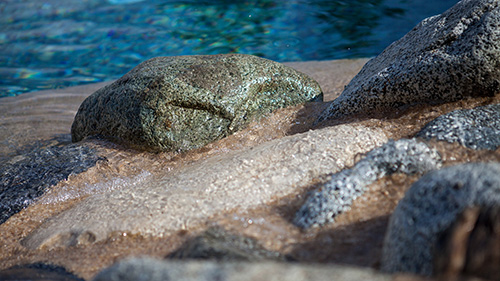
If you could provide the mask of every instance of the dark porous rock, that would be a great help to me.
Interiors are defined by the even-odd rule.
[[[39,263],[34,264],[22,265],[3,270],[0,271],[0,280],[7,281],[11,280],[14,281],[70,281],[85,281],[74,274],[68,272],[65,268],[51,264]]]
[[[310,194],[306,201],[297,213],[294,219],[295,224],[303,228],[315,227],[334,221],[334,217],[339,214],[350,209],[353,201],[365,192],[367,186],[383,176],[395,173],[415,174],[419,174],[439,168],[441,164],[441,158],[437,151],[428,147],[425,143],[419,142],[414,139],[403,139],[396,141],[392,140],[380,147],[376,148],[371,151],[351,169],[347,169],[333,175],[331,179],[325,184]]]
[[[366,268],[356,268],[332,264],[326,265],[313,265],[293,263],[281,263],[268,261],[262,262],[226,262],[204,261],[182,261],[160,260],[147,257],[132,258],[121,261],[100,272],[93,280],[98,281],[134,281],[138,280],[159,281],[177,280],[194,281],[242,281],[275,280],[300,281],[304,280],[319,281],[327,280],[346,281],[361,281],[365,280],[382,281],[394,280],[392,276],[376,272],[375,270]]]
[[[265,249],[254,239],[232,234],[218,227],[213,227],[204,232],[200,235],[188,241],[176,251],[169,255],[167,258],[178,259],[211,259],[219,261],[256,261],[270,259],[280,261],[287,260],[278,252],[273,252]]]
[[[474,149],[483,149],[496,150],[500,145],[500,104],[479,107],[472,109],[456,110],[444,115],[440,116],[427,124],[416,136],[426,139],[437,138],[435,139],[450,142],[457,142],[467,147]]]
[[[382,259],[382,269],[389,272],[409,272],[428,276],[435,273],[434,265],[436,260],[435,251],[440,241],[439,237],[457,221],[464,212],[468,209],[477,207],[481,210],[491,208],[498,208],[500,204],[500,163],[468,163],[430,172],[425,175],[410,188],[396,208],[390,220],[384,243]]]
[[[492,0],[463,0],[442,14],[425,19],[401,39],[393,43],[378,56],[367,63],[356,77],[348,84],[343,92],[321,115],[318,120],[332,119],[352,114],[380,112],[403,106],[409,106],[419,103],[429,103],[454,101],[470,96],[491,96],[500,92],[500,60],[500,2]]]
[[[249,55],[232,54],[228,55],[165,57],[154,58],[142,63],[113,83],[95,92],[82,103],[72,125],[72,138],[75,143],[88,136],[99,135],[143,149],[157,151],[183,151],[203,146],[241,129],[250,122],[276,109],[311,101],[322,101],[322,93],[318,83],[304,74],[276,62]]]
[[[0,165],[0,223],[4,222],[13,215],[17,213],[36,199],[45,193],[48,188],[67,178],[72,174],[78,174],[85,171],[96,164],[98,160],[104,159],[95,154],[94,150],[86,146],[75,144],[71,144],[66,146],[54,146],[38,149],[23,155],[19,155]]]

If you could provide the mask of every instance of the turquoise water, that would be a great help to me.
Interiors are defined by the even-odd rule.
[[[321,60],[375,56],[391,43],[401,37],[424,18],[443,12],[457,2],[445,0],[434,1],[418,0],[332,0],[240,1],[236,0],[188,1],[92,0],[2,0],[0,4],[0,97],[15,95],[31,91],[64,87],[107,80],[116,79],[144,60],[157,56],[233,53],[251,54],[279,61]]]

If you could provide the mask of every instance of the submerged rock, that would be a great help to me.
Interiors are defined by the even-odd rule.
[[[355,155],[366,152],[386,142],[387,138],[381,129],[356,125],[340,125],[281,138],[239,151],[231,152],[199,161],[158,177],[143,182],[139,185],[125,185],[108,193],[96,194],[85,199],[70,209],[45,222],[21,242],[24,246],[34,249],[43,246],[51,247],[90,243],[105,239],[113,232],[160,236],[183,229],[188,229],[217,214],[237,208],[243,210],[263,204],[294,193],[309,185],[320,176],[335,172],[353,164]]]
[[[430,275],[434,273],[434,261],[433,250],[438,242],[438,237],[456,221],[458,216],[468,208],[477,207],[481,209],[500,206],[500,163],[470,163],[445,168],[426,174],[410,188],[396,208],[390,220],[384,243],[382,261],[382,269],[391,272],[410,272],[425,275]]]
[[[213,227],[183,244],[178,250],[167,256],[167,258],[176,259],[210,259],[220,261],[252,261],[267,260],[286,261],[285,257],[278,252],[273,252],[265,249],[254,239],[230,233],[221,228]]]
[[[238,281],[273,280],[282,280],[295,281],[310,280],[314,281],[325,280],[350,281],[369,280],[379,281],[386,280],[393,280],[393,277],[384,274],[378,273],[372,269],[362,268],[354,268],[332,264],[326,265],[312,265],[292,263],[262,262],[238,262],[224,263],[192,261],[188,262],[165,261],[147,257],[127,259],[119,262],[100,272],[93,280],[96,281],[126,281],[145,280],[154,281],[175,280],[198,281]]]
[[[322,100],[322,93],[318,83],[304,74],[276,62],[249,55],[230,55],[159,57],[143,62],[115,82],[97,91],[85,100],[80,107],[72,125],[72,138],[74,142],[79,141],[88,136],[99,135],[144,149],[167,151],[182,151],[200,147],[219,139],[243,128],[251,121],[277,109],[310,101]]]
[[[401,39],[393,43],[378,56],[367,63],[360,72],[347,86],[341,95],[321,115],[318,121],[336,118],[351,114],[380,112],[393,108],[420,103],[444,102],[457,100],[470,96],[491,96],[497,94],[500,90],[500,34],[498,30],[500,26],[500,10],[498,1],[488,0],[462,0],[443,14],[425,19]]]
[[[65,146],[55,146],[44,148],[39,148],[24,155],[19,155],[13,158],[9,161],[0,165],[0,223],[4,222],[13,215],[20,211],[46,192],[48,188],[67,178],[72,174],[78,174],[95,165],[98,160],[103,159],[96,154],[93,149],[77,144],[73,144]]]
[[[483,149],[496,150],[500,145],[500,104],[479,107],[472,109],[456,110],[444,115],[438,117],[426,125],[416,136],[426,139],[436,138],[437,140],[446,141],[451,143],[456,142],[473,149]]]
[[[397,141],[390,141],[382,146],[371,151],[351,169],[344,170],[338,173],[333,175],[331,180],[311,193],[294,218],[294,223],[303,228],[308,228],[314,226],[319,226],[333,221],[335,216],[349,209],[352,204],[353,200],[364,193],[367,186],[383,176],[395,173],[416,174],[422,173],[439,168],[441,163],[439,154],[435,150],[430,148],[424,143],[418,142],[414,139],[402,139]]]

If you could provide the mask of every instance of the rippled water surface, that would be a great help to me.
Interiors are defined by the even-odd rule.
[[[279,61],[319,60],[375,56],[391,43],[398,39],[424,18],[444,11],[458,1],[452,0],[429,1],[421,0],[359,0],[343,1],[339,0],[235,1],[222,0],[202,1],[187,1],[95,0],[24,0],[2,0],[0,4],[0,97],[13,95],[36,90],[57,88],[118,78],[139,63],[151,57],[181,55],[232,53],[252,54]]]

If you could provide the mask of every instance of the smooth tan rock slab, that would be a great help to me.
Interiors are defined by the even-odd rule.
[[[387,138],[381,129],[364,127],[359,125],[340,125],[282,138],[251,148],[205,159],[163,175],[146,180],[140,185],[125,185],[118,190],[89,197],[74,207],[47,221],[25,239],[21,244],[33,249],[43,246],[65,246],[89,243],[105,239],[113,232],[123,232],[135,234],[159,236],[183,229],[187,229],[218,213],[238,209],[242,210],[270,202],[280,197],[299,191],[320,176],[336,172],[353,164],[354,157],[386,142]]]

